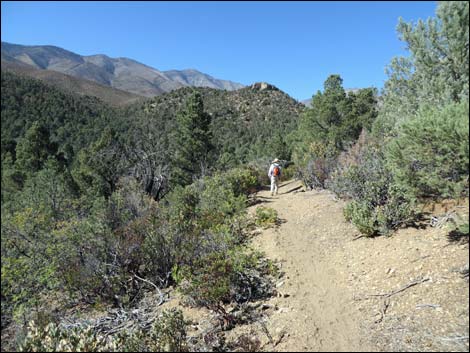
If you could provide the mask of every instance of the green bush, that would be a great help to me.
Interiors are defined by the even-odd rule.
[[[228,172],[204,178],[184,188],[180,187],[171,192],[160,205],[148,226],[142,249],[146,263],[145,268],[149,269],[148,276],[155,276],[162,279],[167,278],[172,274],[173,280],[178,281],[177,272],[171,273],[171,269],[180,269],[186,266],[197,266],[200,261],[214,252],[225,252],[235,246],[243,243],[246,239],[245,229],[247,225],[246,217],[244,212],[246,208],[246,195],[254,184],[255,179],[250,171],[236,169]]]
[[[19,352],[67,352],[86,351],[90,352],[95,351],[113,351],[117,349],[116,342],[110,337],[105,338],[103,335],[97,335],[93,332],[91,327],[85,328],[77,328],[68,330],[62,329],[58,326],[52,323],[44,327],[39,327],[32,321],[27,328],[27,334],[24,340],[19,344]]]
[[[270,185],[270,180],[267,174],[270,166],[270,160],[266,158],[261,158],[263,159],[259,159],[251,161],[248,165],[248,167],[252,172],[255,176],[257,180],[257,184],[258,188],[264,185]]]
[[[251,168],[234,168],[222,175],[228,182],[235,196],[243,195],[247,196],[254,192],[259,188],[260,184],[257,177],[255,170]]]
[[[257,253],[246,253],[239,247],[235,247],[230,250],[214,252],[198,260],[192,267],[186,266],[173,269],[180,285],[180,289],[193,304],[205,306],[225,314],[222,305],[234,301],[238,303],[262,298],[272,294],[272,284],[267,276],[275,274],[272,264],[263,262],[261,254]]]
[[[460,224],[457,228],[458,231],[463,234],[467,236],[468,237],[470,232],[469,229],[469,224],[468,222],[466,223]]]
[[[382,235],[389,235],[392,230],[396,229],[400,226],[413,218],[414,212],[413,202],[398,190],[390,190],[387,196],[387,202],[382,205],[373,205],[370,200],[352,201],[345,206],[344,213],[346,220],[351,221],[358,229],[361,233],[367,236]]]
[[[256,211],[255,224],[262,227],[267,228],[273,226],[277,223],[278,219],[278,215],[277,211],[272,208],[261,206],[260,206],[256,208]]]
[[[204,229],[209,229],[214,226],[225,222],[225,220],[234,216],[241,214],[246,209],[246,201],[247,199],[244,193],[242,193],[241,186],[238,186],[236,180],[232,174],[232,181],[224,175],[217,175],[213,177],[204,179],[201,186],[202,189],[199,197],[198,210],[200,214],[202,225]],[[239,192],[238,196],[234,191]]]
[[[351,200],[344,210],[345,217],[358,227],[359,231],[368,236],[379,234],[386,235],[414,217],[414,207],[415,201],[413,196],[400,186],[394,183],[392,174],[385,164],[384,155],[381,148],[373,144],[369,144],[362,147],[357,156],[358,164],[354,163],[343,169],[336,172],[329,182],[329,187],[339,196]]]
[[[403,187],[408,189],[419,198],[434,198],[459,197],[468,194],[469,156],[469,108],[468,101],[460,104],[450,104],[442,109],[432,108],[422,109],[415,118],[403,124],[400,129],[398,137],[390,142],[387,151],[387,159],[394,176],[395,182]]]
[[[362,234],[369,236],[373,235],[376,231],[375,223],[376,219],[373,215],[373,208],[368,205],[367,203],[363,202],[352,201],[346,205],[343,211],[346,220],[352,222],[358,229]]]
[[[305,186],[312,189],[317,188],[325,188],[328,180],[336,168],[337,162],[338,150],[330,144],[328,145],[317,142],[310,143],[309,149],[308,160],[305,165],[299,168],[299,176]]]
[[[296,177],[297,169],[295,165],[291,164],[282,169],[282,174],[281,179],[286,181],[289,180],[290,180]]]

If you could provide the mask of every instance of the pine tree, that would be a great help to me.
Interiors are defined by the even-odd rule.
[[[83,193],[87,193],[96,196],[104,196],[109,197],[116,189],[116,185],[119,178],[127,168],[126,162],[123,159],[123,149],[121,144],[114,129],[110,128],[106,128],[99,139],[86,148],[82,149],[78,154],[77,162],[72,172],[73,178]]]
[[[178,113],[176,118],[177,124],[177,129],[173,137],[172,181],[176,185],[189,185],[194,179],[206,174],[209,163],[209,154],[212,149],[210,126],[211,122],[210,115],[204,112],[204,106],[200,93],[194,92],[187,101],[183,110]]]
[[[324,91],[318,93],[312,97],[312,109],[307,109],[300,119],[297,139],[300,139],[300,145],[310,145],[313,143],[319,143],[325,145],[331,145],[339,151],[344,150],[348,143],[357,139],[362,129],[370,127],[377,114],[376,107],[375,90],[371,88],[361,90],[355,94],[347,95],[342,85],[342,78],[338,75],[330,75],[324,84]]]
[[[16,153],[17,158],[16,163],[19,170],[26,175],[31,175],[31,174],[39,171],[43,166],[48,157],[54,157],[57,152],[57,144],[50,142],[50,135],[48,129],[43,125],[37,121],[32,124],[32,125],[27,131],[24,137],[19,142],[17,146]]]

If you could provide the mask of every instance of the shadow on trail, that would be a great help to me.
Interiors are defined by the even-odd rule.
[[[275,225],[278,226],[283,225],[281,224],[287,223],[287,220],[286,219],[278,218],[277,218],[275,222]]]
[[[282,194],[286,194],[291,193],[298,190],[303,188],[303,186],[301,185],[298,186],[293,188],[289,190],[282,193]]]
[[[447,238],[450,243],[463,244],[468,244],[469,242],[469,236],[468,232],[464,232],[458,229],[454,229],[447,234]]]
[[[258,196],[256,198],[252,199],[249,200],[249,206],[252,206],[264,203],[271,203],[274,201],[271,199],[266,197]]]
[[[295,182],[296,182],[295,178],[294,180],[291,180],[284,183],[280,183],[280,188],[282,188]]]

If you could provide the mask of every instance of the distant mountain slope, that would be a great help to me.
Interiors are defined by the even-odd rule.
[[[231,90],[242,88],[241,84],[229,81],[217,79],[196,70],[179,70],[161,71],[128,58],[111,58],[105,55],[82,56],[55,46],[27,46],[1,42],[1,56],[4,61],[25,63],[39,69],[56,71],[77,77],[97,82],[97,83],[140,95],[150,97],[174,90],[186,86],[192,86]]]
[[[99,84],[93,81],[78,78],[52,70],[42,70],[16,60],[5,61],[2,57],[1,66],[1,70],[13,72],[22,75],[38,79],[48,84],[50,84],[62,90],[81,95],[85,95],[94,96],[113,106],[121,106],[132,103],[145,98],[141,96],[128,92]]]
[[[189,69],[180,71],[176,70],[164,71],[165,75],[173,81],[179,82],[185,86],[207,87],[224,89],[229,91],[239,89],[243,87],[243,85],[230,81],[224,80],[218,80],[208,75],[193,69]]]

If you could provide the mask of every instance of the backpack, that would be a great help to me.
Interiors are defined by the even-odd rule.
[[[275,176],[279,176],[281,172],[280,169],[280,167],[278,166],[274,166],[273,171],[273,175]]]

